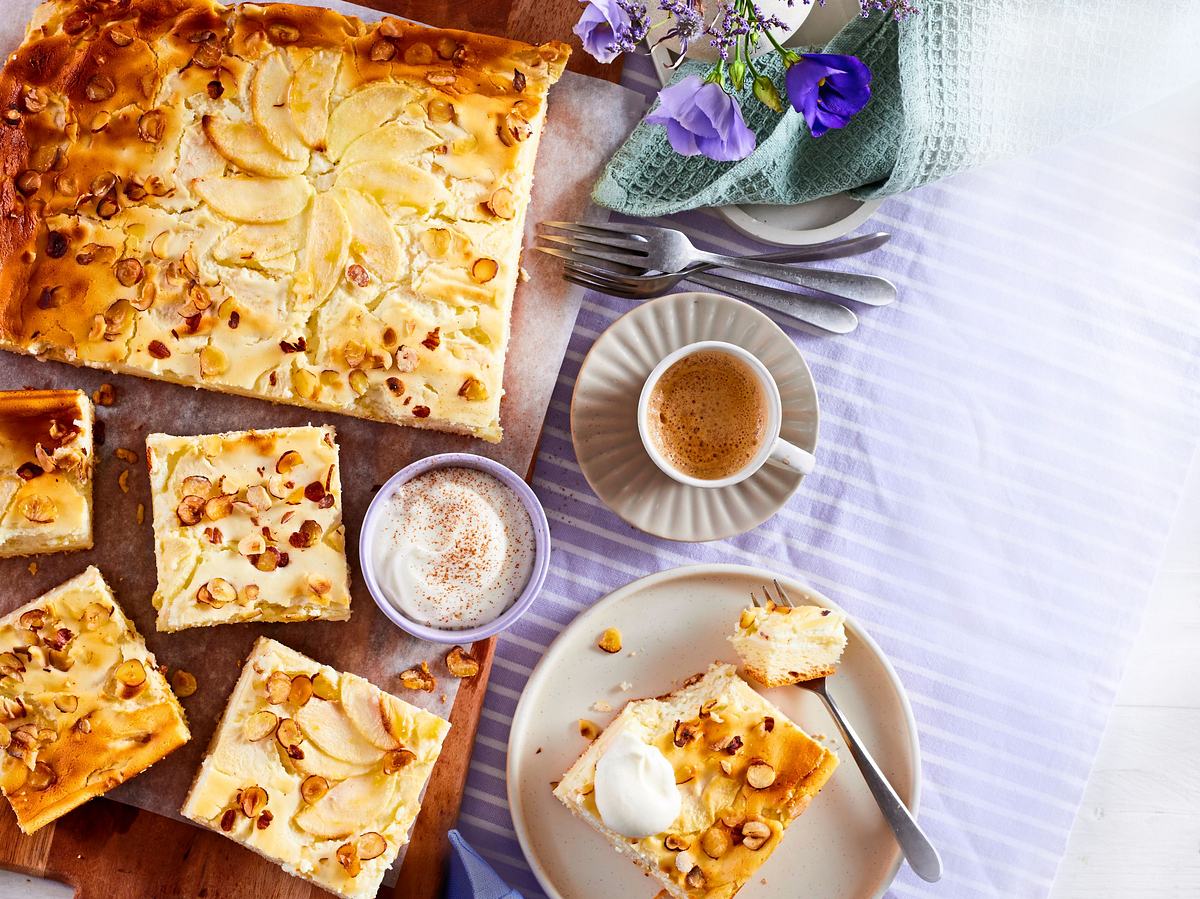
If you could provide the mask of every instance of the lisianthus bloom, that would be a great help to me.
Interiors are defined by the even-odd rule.
[[[820,137],[831,129],[843,128],[870,100],[871,70],[855,56],[828,54],[803,54],[789,64],[785,74],[787,96],[791,105],[804,116],[814,137]]]
[[[620,34],[629,30],[630,17],[617,0],[587,0],[584,11],[572,32],[580,38],[585,50],[602,63],[610,63],[621,53],[618,44]]]
[[[702,80],[699,76],[690,75],[660,91],[658,107],[645,118],[647,123],[665,125],[670,144],[676,152],[685,156],[702,155],[717,161],[733,161],[745,158],[756,148],[756,137],[746,124],[738,104],[719,84]]]

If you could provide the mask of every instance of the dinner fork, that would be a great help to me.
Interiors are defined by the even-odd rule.
[[[770,309],[794,320],[837,334],[849,333],[857,327],[858,319],[854,312],[841,304],[813,299],[787,291],[715,275],[696,273],[649,275],[626,274],[571,261],[571,255],[554,248],[537,247],[540,251],[569,260],[562,273],[565,280],[612,295],[632,299],[647,299],[664,295],[683,279]],[[637,271],[627,266],[619,266],[626,271]]]
[[[800,268],[777,262],[712,253],[697,249],[681,231],[642,224],[579,224],[567,222],[543,222],[543,226],[568,232],[570,238],[541,234],[543,240],[566,245],[577,253],[605,261],[637,266],[644,270],[671,273],[681,272],[698,263],[733,269],[798,286],[836,300],[847,299],[870,305],[887,305],[896,299],[896,287],[881,277],[820,269]]]
[[[795,684],[819,696],[836,722],[869,788],[911,868],[926,882],[936,882],[941,878],[942,864],[939,854],[861,742],[828,691],[825,676]],[[777,605],[795,606],[778,581],[773,580],[778,599],[773,598],[767,586],[762,587],[765,598]],[[752,591],[751,600],[757,606],[759,601]]]

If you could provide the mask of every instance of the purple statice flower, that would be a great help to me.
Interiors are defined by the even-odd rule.
[[[573,31],[580,39],[585,50],[603,64],[611,62],[622,52],[630,52],[645,35],[648,25],[648,16],[644,4],[622,0],[586,0],[584,10]]]
[[[672,18],[672,28],[656,41],[656,45],[672,38],[678,38],[681,55],[686,52],[691,40],[704,32],[705,28],[702,12],[699,6],[700,0],[660,0],[658,8]]]
[[[731,54],[737,57],[739,53],[739,40],[744,38],[749,45],[753,45],[761,33],[773,29],[781,29],[785,27],[784,23],[774,16],[768,16],[755,4],[750,4],[746,10],[733,0],[725,0],[719,6],[719,14],[711,20],[704,30],[711,36],[710,44],[718,51],[722,60],[728,62]]]
[[[644,120],[648,123],[665,125],[670,144],[676,152],[685,156],[703,155],[717,161],[733,161],[745,158],[756,148],[756,137],[745,123],[739,105],[719,84],[701,80],[700,76],[690,75],[660,91],[658,107]]]
[[[804,116],[814,137],[820,137],[829,130],[843,128],[870,100],[871,70],[855,56],[828,54],[802,54],[785,71],[785,82],[788,100],[793,107]]]

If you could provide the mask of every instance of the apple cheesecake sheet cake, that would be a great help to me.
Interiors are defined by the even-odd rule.
[[[0,80],[0,347],[37,356],[384,421],[463,433],[498,442],[504,362],[523,226],[549,87],[560,75],[570,50],[558,42],[535,47],[499,38],[428,28],[388,18],[376,26],[324,9],[283,4],[222,6],[208,0],[51,0],[40,7]]]

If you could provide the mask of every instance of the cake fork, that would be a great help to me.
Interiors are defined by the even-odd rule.
[[[825,676],[800,682],[795,685],[814,693],[822,700],[838,727],[885,819],[895,836],[903,854],[914,872],[927,882],[938,882],[942,873],[942,863],[938,853],[858,737],[828,691]],[[778,581],[773,580],[777,598],[772,597],[769,588],[763,585],[762,590],[767,600],[779,605],[795,606]],[[761,605],[752,591],[751,599],[755,606]]]

